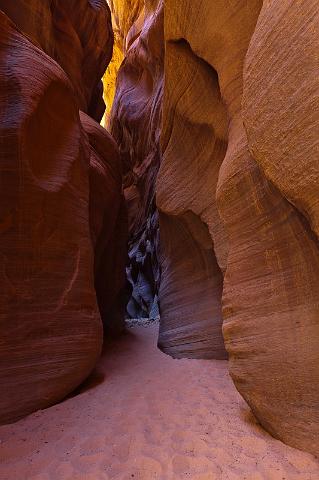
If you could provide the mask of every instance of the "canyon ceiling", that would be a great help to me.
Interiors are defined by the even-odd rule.
[[[160,305],[159,349],[176,358],[228,359],[231,378],[263,427],[277,438],[294,447],[319,455],[319,94],[319,4],[314,0],[229,0],[150,0],[140,1],[108,0],[18,0],[11,2],[0,0],[0,27],[1,241],[2,264],[0,370],[0,419],[3,424],[60,401],[87,377],[102,350],[103,335],[119,334],[124,327],[124,309],[130,317],[151,316]]]

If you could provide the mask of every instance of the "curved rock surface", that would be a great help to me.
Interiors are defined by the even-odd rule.
[[[77,107],[70,82],[57,64],[25,38],[1,11],[0,16],[0,84],[1,104],[0,115],[1,155],[1,275],[0,302],[1,308],[0,381],[1,385],[0,404],[0,422],[12,421],[33,411],[55,403],[75,388],[89,373],[95,364],[100,352],[102,340],[102,328],[94,291],[92,246],[89,228],[89,152],[84,141]]]
[[[163,158],[157,182],[157,206],[165,215],[161,224],[161,235],[164,263],[160,291],[160,304],[163,318],[160,336],[166,342],[171,330],[167,351],[174,355],[186,312],[195,319],[192,336],[195,344],[200,327],[195,323],[208,301],[207,280],[203,280],[202,294],[196,293],[198,266],[205,256],[198,240],[200,225],[207,226],[211,236],[211,258],[215,257],[224,276],[222,300],[225,344],[230,357],[230,372],[238,389],[247,401],[262,425],[275,436],[289,444],[318,455],[319,449],[319,390],[319,330],[318,323],[319,269],[318,240],[310,228],[317,229],[318,181],[316,127],[316,76],[318,32],[314,27],[318,14],[318,6],[309,0],[302,6],[297,2],[255,1],[215,2],[167,0],[165,4],[165,34],[166,48],[162,146]],[[189,210],[197,227],[185,225]],[[218,290],[211,289],[211,298],[218,304]],[[176,230],[168,234],[167,217]],[[185,292],[174,291],[174,285],[181,285]],[[220,316],[209,314],[220,325]],[[173,240],[179,236],[179,250]],[[179,275],[178,267],[186,265]]]
[[[102,118],[105,108],[103,100],[103,87],[101,79],[112,57],[113,39],[110,10],[105,0],[33,0],[29,1],[23,0],[17,0],[13,2],[5,0],[0,0],[0,7],[32,41],[58,62],[67,74],[73,86],[78,102],[79,108],[88,113],[98,121]]]
[[[135,27],[132,28],[134,24],[143,22],[144,4],[146,0],[107,0],[111,11],[112,19],[112,23],[114,34],[114,43],[112,59],[103,78],[104,88],[104,95],[106,106],[106,124],[109,125],[109,117],[113,103],[116,90],[116,84],[118,71],[125,56],[130,43],[129,40],[132,33],[139,29]]]
[[[260,169],[247,156],[246,160],[254,186],[240,174],[240,190],[245,191],[246,203],[250,205],[250,217],[242,211],[238,214],[236,224],[247,225],[245,236],[243,226],[241,239],[236,232],[234,211],[229,210],[224,201],[224,210],[233,233],[234,247],[229,264],[236,268],[229,269],[227,282],[230,288],[225,291],[225,331],[233,357],[231,371],[238,388],[250,405],[260,422],[274,435],[290,445],[319,454],[319,323],[319,242],[312,230],[318,232],[318,201],[319,195],[318,140],[317,75],[319,64],[317,55],[319,36],[316,27],[319,17],[318,2],[269,1],[264,3],[246,58],[244,76],[243,118],[248,135],[248,147]],[[228,202],[232,191],[234,205],[238,206],[238,183],[234,186],[234,171],[227,172],[227,196]],[[250,258],[239,255],[245,241],[250,247]],[[234,302],[230,296],[236,296],[237,314],[228,309]],[[273,184],[267,182],[265,177],[269,178]]]
[[[243,118],[248,135],[250,151],[266,176],[281,192],[306,217],[315,233],[319,236],[319,146],[318,142],[319,122],[318,112],[319,108],[318,92],[319,88],[319,60],[318,56],[319,46],[318,26],[319,22],[319,8],[317,0],[306,0],[301,4],[292,0],[272,0],[264,4],[246,58],[244,76]]]
[[[161,278],[159,294],[161,317],[158,344],[162,351],[176,358],[224,359],[227,357],[222,336],[222,322],[221,301],[223,278],[212,250],[211,238],[205,224],[194,214],[189,211],[183,215],[173,216],[160,213],[160,252]]]
[[[155,204],[155,182],[160,162],[160,145],[159,147],[163,77],[164,44],[163,39],[163,2],[145,2],[143,13],[143,22],[136,21],[127,37],[127,51],[125,59],[118,73],[117,86],[110,122],[111,131],[119,146],[121,158],[124,166],[124,192],[128,209],[130,241],[129,248],[130,264],[128,268],[128,275],[132,288],[132,294],[127,313],[134,317],[148,316],[152,310],[158,286],[157,283],[159,275],[156,252],[158,220]]]
[[[216,207],[215,194],[219,170],[227,148],[228,115],[221,98],[216,71],[212,66],[197,56],[186,39],[188,24],[184,25],[186,31],[179,31],[175,21],[182,16],[183,6],[174,4],[175,12],[165,17],[166,54],[165,63],[165,90],[164,94],[162,144],[163,158],[157,182],[157,200],[161,221],[161,267],[162,271],[159,297],[161,314],[159,345],[166,352],[178,357],[183,356],[201,358],[226,358],[222,332],[221,300],[223,279],[221,269],[225,269],[227,256],[227,236]],[[173,8],[168,1],[167,10]]]
[[[82,111],[80,116],[82,125],[89,139],[90,147],[90,221],[92,239],[94,247],[94,257],[95,287],[99,308],[105,331],[109,333],[118,333],[124,328],[124,319],[125,299],[123,293],[126,278],[125,273],[127,246],[127,229],[125,201],[122,192],[122,173],[117,145],[109,133],[96,122]]]

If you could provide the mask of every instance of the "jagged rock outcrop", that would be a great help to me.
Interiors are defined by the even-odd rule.
[[[105,331],[109,333],[118,333],[124,328],[125,297],[124,292],[126,278],[125,273],[127,246],[127,229],[125,200],[122,191],[122,174],[118,148],[110,134],[96,122],[87,115],[81,112],[81,122],[90,142],[90,223],[92,239],[94,247],[94,257],[95,287],[99,308]]]
[[[17,0],[13,2],[5,0],[0,0],[0,8],[13,20],[16,25],[50,56],[56,60],[67,74],[71,82],[78,101],[79,108],[100,122],[103,115],[105,107],[103,100],[103,87],[101,79],[112,57],[113,39],[110,10],[105,0]]]
[[[124,166],[124,192],[128,209],[130,241],[129,246],[130,263],[128,269],[128,276],[132,286],[132,295],[127,312],[132,316],[148,316],[152,310],[156,296],[159,273],[156,252],[158,222],[154,196],[156,178],[160,162],[160,145],[159,147],[162,96],[164,47],[163,38],[163,2],[145,2],[143,13],[128,34],[126,44],[127,51],[125,59],[118,73],[117,88],[110,121],[111,131],[119,146],[121,158]]]
[[[53,404],[75,388],[91,371],[100,352],[102,341],[102,326],[96,301],[93,276],[93,258],[89,224],[89,153],[82,132],[78,109],[70,82],[60,67],[19,32],[7,17],[0,12],[0,87],[1,181],[1,273],[0,304],[1,311],[0,336],[0,422],[12,421],[35,410]]]

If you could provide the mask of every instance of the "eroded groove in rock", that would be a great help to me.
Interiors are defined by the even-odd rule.
[[[88,113],[99,122],[103,115],[105,107],[103,100],[103,87],[101,79],[110,61],[112,55],[113,39],[110,10],[105,0],[32,0],[27,2],[23,0],[17,0],[13,2],[5,0],[0,0],[0,7],[31,40],[59,63],[67,74],[73,86],[80,109]]]
[[[152,310],[156,293],[159,274],[156,252],[156,245],[158,234],[158,218],[154,200],[155,182],[160,162],[160,148],[159,144],[160,132],[163,73],[164,46],[163,41],[163,2],[145,2],[143,22],[135,23],[127,36],[131,42],[118,75],[117,88],[110,121],[111,131],[119,146],[121,158],[124,165],[124,192],[128,208],[130,241],[129,246],[130,263],[128,267],[128,277],[131,283],[132,293],[128,308],[129,315],[138,317],[149,315]],[[134,30],[133,38],[129,37]]]
[[[166,30],[165,87],[163,114],[162,142],[163,158],[157,182],[157,205],[160,211],[170,216],[168,221],[162,222],[161,233],[162,252],[161,259],[162,276],[159,299],[162,319],[159,342],[163,350],[174,355],[202,358],[225,358],[226,354],[222,339],[221,314],[222,275],[220,269],[225,270],[227,258],[227,236],[216,207],[215,193],[220,165],[226,153],[227,144],[228,115],[221,98],[217,73],[213,67],[195,54],[186,40],[181,36],[170,35],[169,15]],[[193,219],[186,229],[185,219]],[[176,245],[174,249],[166,249],[172,243]],[[173,238],[168,238],[177,234],[179,243]],[[204,244],[195,237],[203,238],[204,234]],[[171,228],[164,228],[167,222]]]
[[[90,221],[92,239],[94,247],[95,288],[101,317],[104,324],[104,332],[114,334],[121,332],[124,326],[125,297],[124,299],[126,254],[127,250],[127,225],[125,201],[122,192],[122,172],[117,145],[111,136],[98,123],[82,112],[81,117],[81,122],[88,137],[90,145]]]
[[[93,260],[88,215],[89,194],[88,171],[89,153],[83,140],[78,111],[71,84],[57,64],[25,38],[2,12],[0,18],[0,89],[2,106],[0,114],[1,148],[1,289],[0,400],[0,422],[12,421],[35,410],[55,403],[76,387],[91,371],[100,352],[102,340],[102,327],[97,308],[92,269]]]
[[[161,313],[160,329],[158,345],[162,351],[176,358],[207,358],[223,359],[227,358],[222,335],[222,323],[221,300],[223,284],[223,278],[214,254],[211,239],[207,227],[197,216],[190,212],[186,212],[182,215],[171,217],[160,212],[160,229],[161,235],[160,250],[161,280],[159,293]]]

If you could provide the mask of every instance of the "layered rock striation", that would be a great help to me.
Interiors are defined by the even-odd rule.
[[[273,435],[291,445],[315,454],[319,453],[319,406],[318,402],[319,362],[318,297],[319,293],[318,234],[318,101],[318,4],[312,0],[301,3],[290,0],[211,2],[204,1],[166,0],[164,7],[164,40],[157,35],[158,45],[165,46],[162,124],[152,123],[154,110],[146,111],[144,104],[154,104],[154,67],[136,70],[133,65],[134,56],[149,58],[148,64],[153,65],[149,38],[142,43],[137,39],[127,52],[119,76],[112,124],[127,166],[127,180],[135,175],[135,180],[126,184],[127,199],[130,211],[132,243],[137,246],[135,225],[140,226],[155,180],[156,184],[156,206],[159,212],[160,242],[156,249],[161,271],[159,294],[161,317],[159,344],[163,351],[175,357],[225,358],[228,351],[231,377],[260,422]],[[141,119],[142,106],[150,120],[147,138],[152,136],[150,129],[156,132],[155,140],[160,142],[159,162],[138,146],[145,143],[145,124]],[[141,32],[152,24],[146,15]],[[148,169],[144,169],[146,158],[150,161]],[[146,191],[138,185],[149,185]]]
[[[203,2],[172,2],[167,0],[165,32],[167,50],[163,124],[163,161],[158,179],[157,202],[160,209],[175,214],[183,211],[193,187],[192,214],[198,209],[210,232],[217,261],[224,274],[222,299],[223,333],[230,360],[230,373],[238,389],[247,401],[262,425],[275,436],[291,445],[318,454],[318,423],[319,347],[318,313],[319,274],[316,211],[318,192],[315,131],[318,122],[315,107],[318,59],[315,53],[318,36],[315,26],[319,11],[318,6],[310,1],[301,6],[295,2],[244,2],[215,2],[204,7]],[[175,102],[171,100],[182,82],[175,72],[169,77],[170,68],[175,70],[176,61],[170,61],[170,51],[179,49],[176,60],[188,54],[187,66],[194,59],[199,64],[205,62],[206,77],[197,67],[196,72],[201,78],[211,79],[211,83],[201,87],[202,97],[193,92],[200,80],[192,81],[195,72]],[[207,169],[196,177],[202,167],[206,135],[210,136],[208,143],[214,152],[215,137],[224,140],[224,149],[211,154]],[[224,111],[212,101],[202,101],[215,89],[219,90]],[[171,302],[176,312],[175,333],[182,324],[178,310],[182,312],[183,297],[177,305]],[[218,210],[204,208],[204,216],[199,207],[204,205],[214,202]],[[223,124],[228,118],[228,125],[223,134],[217,132]],[[206,173],[214,166],[217,178]],[[201,186],[204,181],[206,188],[203,196]],[[168,290],[164,290],[164,303],[167,299]],[[189,128],[183,126],[190,117]]]
[[[92,265],[93,259],[89,226],[89,190],[87,152],[83,141],[78,109],[69,80],[58,65],[23,36],[2,12],[0,18],[0,87],[2,108],[0,120],[1,142],[1,255],[2,259],[1,292],[1,322],[0,371],[1,387],[0,404],[0,422],[12,421],[35,410],[55,403],[77,386],[88,374],[93,367],[100,352],[102,341],[102,328],[95,297]]]
[[[124,328],[125,298],[124,290],[126,278],[125,274],[127,246],[127,224],[125,200],[122,191],[122,172],[118,149],[114,140],[108,132],[82,111],[80,116],[82,125],[88,137],[90,152],[90,203],[89,207],[90,227],[94,251],[95,288],[100,312],[105,332],[113,334],[119,333]]]
[[[161,141],[163,158],[157,181],[157,203],[160,213],[160,261],[162,272],[159,295],[161,318],[159,345],[165,352],[177,357],[213,358],[220,359],[226,358],[222,332],[222,321],[221,300],[223,284],[222,270],[226,264],[227,237],[216,207],[215,194],[219,170],[227,148],[228,114],[222,101],[216,72],[212,66],[194,54],[189,42],[185,39],[187,32],[179,32],[175,23],[180,17],[183,8],[181,4],[176,16],[165,16],[166,55],[165,62],[165,88],[163,112],[163,127]]]
[[[113,37],[108,6],[102,1],[86,2],[68,2],[0,2],[0,6],[11,18],[0,11],[0,101],[2,106],[0,115],[1,155],[1,252],[2,264],[0,312],[0,423],[9,422],[59,401],[81,383],[92,370],[101,351],[103,336],[102,317],[105,333],[115,333],[123,328],[122,290],[125,283],[126,239],[126,213],[122,191],[122,171],[117,147],[113,139],[89,116],[78,111],[80,107],[99,119],[102,113],[98,84],[111,56]]]
[[[46,53],[59,63],[68,76],[74,90],[78,103],[79,109],[87,113],[98,121],[102,118],[105,107],[103,100],[103,85],[101,79],[112,57],[113,41],[113,34],[110,10],[105,0],[33,0],[29,1],[23,0],[16,0],[12,3],[5,0],[0,0],[0,7],[27,36]]]

